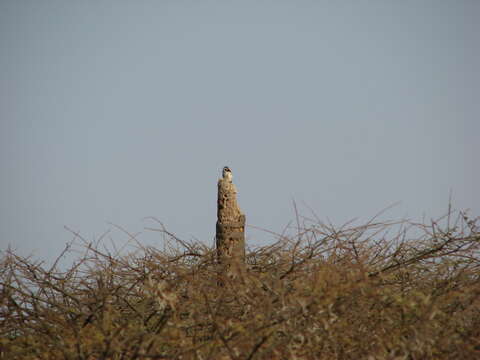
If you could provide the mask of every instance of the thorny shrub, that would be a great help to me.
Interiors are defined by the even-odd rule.
[[[41,262],[5,251],[0,261],[0,359],[337,359],[480,359],[480,235],[476,220],[461,212],[426,225],[407,222],[377,222],[373,220],[361,226],[347,225],[340,227],[300,217],[292,235],[279,235],[276,243],[247,251],[247,271],[239,273],[236,278],[223,279],[216,263],[215,250],[198,242],[184,242],[162,228],[158,229],[175,245],[162,250],[138,245],[138,250],[128,255],[108,252],[100,242],[89,243],[77,234],[65,252],[81,247],[83,254],[66,270],[60,270],[58,262],[48,267]]]

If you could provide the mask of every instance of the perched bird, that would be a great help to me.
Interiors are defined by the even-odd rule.
[[[228,182],[232,182],[232,180],[233,176],[231,171],[229,167],[227,166],[226,165],[223,169],[222,174],[223,179],[227,180]]]

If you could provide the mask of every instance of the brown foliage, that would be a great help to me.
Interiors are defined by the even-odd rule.
[[[89,244],[78,236],[66,251],[72,251],[72,245],[82,245],[83,255],[67,270],[60,271],[56,263],[48,268],[40,262],[6,251],[0,261],[0,358],[9,359],[293,359],[471,359],[480,357],[480,235],[476,222],[461,212],[453,225],[449,218],[426,225],[407,223],[377,223],[373,220],[362,226],[334,226],[304,219],[290,236],[279,235],[277,243],[247,251],[247,272],[234,279],[220,279],[213,249],[194,241],[188,243],[161,229],[179,247],[162,250],[143,246],[130,255],[111,254],[97,243]]]

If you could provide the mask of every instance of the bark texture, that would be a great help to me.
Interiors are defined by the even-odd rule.
[[[235,185],[231,182],[222,178],[218,182],[217,220],[216,227],[216,238],[217,260],[222,266],[225,275],[232,277],[245,269],[245,216],[241,211],[237,203],[237,191]]]

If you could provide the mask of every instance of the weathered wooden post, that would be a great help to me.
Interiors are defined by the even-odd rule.
[[[223,167],[223,177],[218,182],[217,218],[216,229],[216,241],[217,257],[218,263],[222,265],[221,269],[224,275],[232,278],[236,277],[245,270],[245,216],[241,211],[236,200],[237,191],[235,186],[232,182],[232,175],[231,170],[227,167]]]

